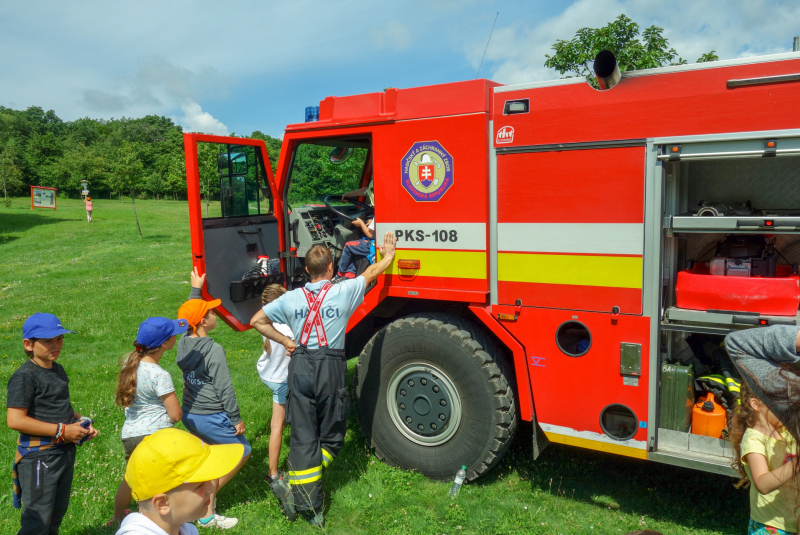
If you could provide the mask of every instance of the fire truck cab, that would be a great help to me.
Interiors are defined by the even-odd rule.
[[[796,265],[800,257],[800,69],[798,53],[627,72],[598,90],[581,77],[509,86],[480,80],[323,99],[317,121],[287,125],[274,175],[262,140],[185,134],[193,265],[208,275],[204,297],[222,299],[221,316],[233,329],[247,330],[265,284],[278,281],[293,290],[306,282],[302,256],[315,243],[331,248],[337,263],[345,243],[359,235],[351,219],[375,217],[378,238],[390,230],[398,239],[395,262],[368,292],[348,326],[347,355],[358,359],[352,392],[360,421],[378,456],[391,464],[447,480],[464,463],[472,480],[496,465],[511,443],[519,419],[534,423],[534,457],[550,442],[729,474],[732,452],[724,433],[701,434],[693,406],[709,400],[698,379],[721,382],[734,402],[736,378],[719,343],[730,330],[777,323],[796,325],[800,294]],[[347,160],[353,180],[350,191],[329,191],[323,203],[291,204],[292,188],[309,169],[297,167],[305,147],[330,147],[330,166]],[[210,181],[221,183],[217,213],[207,211]],[[260,256],[269,256],[269,269],[253,270]]]

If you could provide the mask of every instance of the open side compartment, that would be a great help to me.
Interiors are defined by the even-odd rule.
[[[734,330],[777,324],[799,325],[800,283],[797,266],[800,261],[800,157],[778,157],[764,150],[766,141],[752,140],[678,145],[681,157],[660,156],[664,175],[661,306],[656,457],[671,463],[731,474],[732,450],[727,431],[738,397],[740,379],[722,344],[725,335]],[[701,411],[709,393],[713,394],[714,415]],[[778,146],[800,146],[800,139],[780,139]],[[660,153],[667,156],[675,145],[663,145]]]

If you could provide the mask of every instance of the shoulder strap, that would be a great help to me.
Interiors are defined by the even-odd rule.
[[[303,292],[309,306],[309,312],[304,323],[299,344],[305,346],[308,342],[309,337],[312,328],[316,329],[318,341],[320,347],[327,347],[328,344],[327,339],[319,312],[322,306],[325,297],[330,289],[334,286],[327,282],[322,288],[316,298],[313,293],[303,287]]]

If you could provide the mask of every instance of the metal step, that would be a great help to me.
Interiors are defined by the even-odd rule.
[[[729,441],[687,433],[659,428],[658,433],[657,451],[649,453],[648,458],[659,462],[707,471],[709,472],[737,477],[738,473],[730,466],[734,454]]]

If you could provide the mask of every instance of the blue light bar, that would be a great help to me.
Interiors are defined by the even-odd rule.
[[[319,106],[309,106],[305,108],[305,122],[314,122],[319,120]]]

